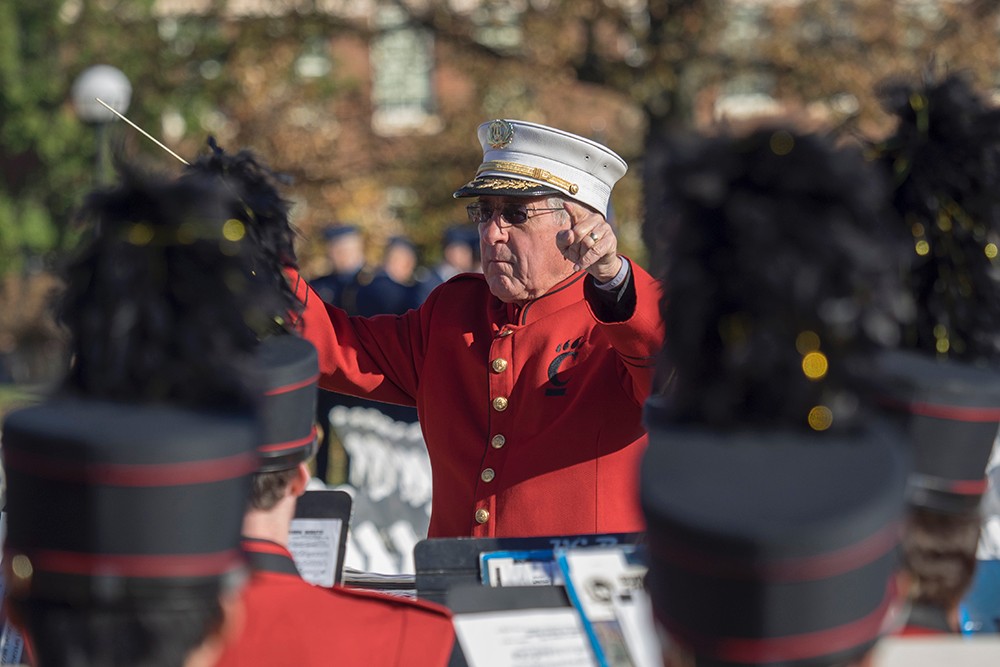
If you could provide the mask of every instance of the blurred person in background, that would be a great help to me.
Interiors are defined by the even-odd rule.
[[[328,225],[323,231],[326,255],[331,272],[310,281],[310,285],[322,300],[331,304],[343,307],[342,299],[345,288],[353,282],[364,266],[365,258],[364,240],[359,229],[355,225],[345,224]]]
[[[345,308],[348,312],[366,317],[379,314],[393,314],[400,315],[420,304],[420,295],[415,275],[418,265],[418,254],[415,245],[405,236],[393,236],[387,242],[383,251],[382,264],[371,276],[364,273],[359,274],[353,284],[346,289],[344,299]]]
[[[434,288],[461,273],[476,272],[481,271],[479,252],[479,241],[478,234],[475,229],[457,225],[448,228],[443,235],[442,242],[442,260],[427,271],[427,275],[419,283],[421,303]]]
[[[902,588],[909,593],[911,606],[902,635],[955,634],[961,632],[960,603],[974,579],[981,522],[980,505],[988,484],[986,473],[1000,420],[1000,291],[994,240],[1000,235],[1000,171],[996,166],[1000,146],[1000,110],[987,92],[978,90],[967,72],[940,75],[926,70],[918,81],[893,79],[879,87],[880,102],[896,123],[891,135],[872,145],[875,163],[885,177],[892,179],[891,212],[909,262],[902,277],[914,305],[914,315],[903,329],[901,349],[883,357],[874,372],[892,379],[880,392],[879,398],[904,427],[914,462],[907,495],[909,513],[904,527]]]

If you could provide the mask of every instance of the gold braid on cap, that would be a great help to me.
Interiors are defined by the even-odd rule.
[[[480,188],[498,190],[506,189],[521,190],[528,190],[539,187],[538,185],[527,181],[503,178],[489,177],[483,177],[480,182],[473,181],[468,185]]]
[[[542,168],[531,167],[517,163],[506,161],[489,161],[483,163],[477,172],[477,176],[484,171],[498,171],[523,176],[554,185],[566,191],[572,195],[579,191],[578,185],[556,176]]]

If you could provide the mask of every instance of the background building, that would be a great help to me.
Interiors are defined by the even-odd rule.
[[[125,73],[133,88],[129,117],[181,155],[193,159],[213,134],[227,151],[250,148],[288,177],[294,220],[302,233],[299,252],[306,275],[324,273],[321,228],[333,220],[347,220],[365,229],[373,262],[386,238],[405,233],[420,247],[425,263],[436,261],[442,229],[464,219],[464,209],[449,194],[472,174],[480,159],[474,128],[485,119],[506,116],[552,124],[611,145],[632,165],[612,201],[624,251],[643,261],[641,176],[645,146],[667,127],[741,123],[758,113],[779,111],[852,134],[878,135],[885,120],[873,93],[876,83],[891,75],[915,76],[934,59],[937,67],[971,68],[981,86],[996,87],[1000,54],[997,3],[980,0],[146,0],[16,0],[0,3],[0,381],[35,382],[50,374],[58,336],[45,307],[57,287],[48,275],[81,232],[72,223],[73,209],[102,172],[93,163],[102,136],[113,149],[169,171],[181,165],[120,121],[97,133],[80,121],[70,101],[70,87],[85,67],[110,63]]]

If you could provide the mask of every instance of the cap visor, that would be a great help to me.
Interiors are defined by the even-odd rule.
[[[561,194],[561,192],[551,187],[530,181],[505,177],[489,176],[479,176],[453,193],[453,198],[461,198],[479,196],[515,196],[526,197]]]

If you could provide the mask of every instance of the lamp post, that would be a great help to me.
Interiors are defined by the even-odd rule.
[[[107,125],[115,118],[114,114],[99,103],[95,98],[100,98],[123,115],[128,110],[132,91],[132,87],[127,77],[118,69],[109,65],[95,65],[84,70],[74,82],[71,91],[72,102],[78,116],[84,122],[95,127],[96,144],[95,180],[99,186],[109,182]]]

